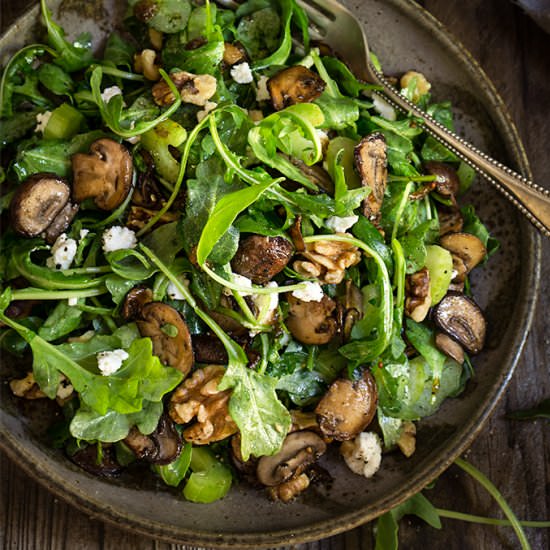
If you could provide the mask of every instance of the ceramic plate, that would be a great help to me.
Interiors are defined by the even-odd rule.
[[[107,481],[90,476],[72,464],[60,453],[47,447],[41,437],[40,422],[27,420],[16,402],[11,398],[7,384],[2,384],[0,419],[1,446],[18,464],[56,494],[92,515],[140,533],[169,541],[205,546],[252,548],[295,543],[330,536],[371,520],[422,488],[449,466],[455,457],[468,446],[479,432],[511,376],[531,321],[539,274],[539,238],[515,210],[485,182],[478,180],[464,201],[472,202],[501,244],[501,249],[485,269],[476,271],[473,281],[475,297],[487,314],[489,329],[486,350],[475,359],[475,376],[461,397],[446,401],[439,413],[418,425],[417,452],[409,460],[397,454],[385,456],[381,470],[369,481],[351,473],[335,453],[326,455],[322,463],[335,479],[330,490],[313,487],[301,498],[290,504],[271,503],[264,493],[240,483],[223,500],[207,506],[190,503],[151,479],[140,484],[123,480]],[[451,99],[456,110],[459,131],[483,150],[521,172],[528,174],[527,161],[517,134],[495,90],[477,64],[451,35],[434,18],[410,0],[347,0],[347,4],[366,28],[371,46],[380,59],[387,74],[399,74],[409,69],[422,71],[432,83],[436,99]],[[92,30],[99,46],[100,39],[120,16],[122,2],[65,0],[59,13],[59,1],[49,2],[57,18],[67,30]],[[15,24],[0,40],[0,48],[4,57],[37,36],[39,16],[36,7]],[[3,371],[9,370],[9,358],[4,358]]]

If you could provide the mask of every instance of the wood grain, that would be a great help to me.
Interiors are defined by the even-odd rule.
[[[535,181],[550,189],[550,169],[548,163],[550,136],[550,38],[513,4],[504,0],[465,0],[461,1],[423,0],[422,5],[443,22],[463,42],[493,80],[518,127],[530,159]],[[543,242],[543,265],[541,290],[533,327],[512,383],[489,423],[467,453],[467,459],[483,471],[499,488],[518,516],[524,519],[550,519],[550,424],[544,421],[524,423],[504,419],[505,412],[532,406],[550,395],[550,315],[550,241]],[[171,545],[137,536],[93,519],[50,495],[47,491],[24,475],[15,464],[0,455],[0,548],[16,550],[150,550],[183,550],[191,547]],[[494,550],[519,547],[511,529],[472,525],[451,520],[443,520],[443,530],[437,531],[420,522],[403,520],[400,531],[401,547],[406,549],[429,548]],[[482,488],[453,465],[438,481],[428,496],[438,507],[490,516],[500,516],[499,510]],[[293,547],[300,550],[365,550],[373,548],[372,524],[335,537]],[[5,28],[31,1],[0,0],[1,27]],[[550,548],[550,530],[528,530],[527,535],[533,548],[539,550]]]

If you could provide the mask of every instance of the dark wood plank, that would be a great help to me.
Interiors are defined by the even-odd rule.
[[[550,38],[510,2],[503,0],[469,0],[465,2],[443,2],[439,0],[425,0],[421,3],[445,24],[460,39],[479,61],[499,90],[517,126],[526,147],[536,181],[549,187],[548,153],[550,109]],[[504,400],[465,457],[483,471],[500,489],[519,517],[526,519],[550,519],[550,432],[547,422],[521,423],[504,419],[505,412],[533,405],[550,395],[548,368],[550,364],[550,318],[547,313],[550,306],[550,240],[543,243],[543,267],[541,291],[534,324],[516,373]],[[185,550],[183,546],[171,545],[137,536],[90,518],[56,498],[21,472],[15,465],[0,454],[0,547],[21,550],[41,549],[66,550],[77,548],[85,550]],[[419,522],[406,520],[400,525],[401,548],[496,549],[518,547],[511,529],[476,526],[445,519],[442,531],[436,531]],[[453,465],[427,494],[438,507],[491,516],[501,516],[499,511],[484,490]],[[302,550],[365,550],[373,548],[372,525],[368,525],[336,537],[293,547]],[[4,29],[31,1],[0,0],[1,25]],[[531,530],[526,531],[533,548],[542,550],[550,547],[549,530]]]

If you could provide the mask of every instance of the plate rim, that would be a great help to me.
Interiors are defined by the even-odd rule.
[[[422,489],[447,469],[461,453],[467,449],[485,426],[492,412],[499,402],[515,371],[532,324],[539,290],[541,267],[541,237],[525,219],[521,224],[522,238],[528,245],[523,255],[529,260],[522,272],[526,278],[521,283],[522,300],[519,315],[523,321],[521,329],[517,329],[518,338],[506,354],[511,366],[495,380],[491,397],[463,429],[449,438],[451,443],[438,463],[425,466],[418,465],[414,480],[407,482],[398,494],[390,493],[372,511],[368,505],[337,516],[330,524],[325,520],[310,523],[304,527],[268,532],[244,532],[219,534],[151,521],[110,508],[95,502],[77,487],[70,486],[70,494],[61,476],[44,470],[27,455],[28,448],[0,425],[0,449],[27,474],[59,498],[89,515],[91,519],[98,519],[120,528],[173,543],[203,545],[215,548],[265,548],[285,544],[297,544],[329,537],[350,530],[376,518]],[[515,163],[522,174],[532,179],[528,158],[514,121],[496,88],[476,59],[442,22],[413,0],[383,0],[401,11],[421,27],[432,31],[434,41],[443,45],[470,76],[476,78],[489,100],[488,105],[509,159]],[[6,42],[21,27],[29,27],[39,19],[40,5],[35,5],[15,20],[0,37],[0,44]]]

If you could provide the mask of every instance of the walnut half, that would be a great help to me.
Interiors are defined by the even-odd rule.
[[[424,268],[415,273],[406,276],[406,286],[405,314],[417,322],[421,322],[426,318],[431,304],[430,285],[430,278],[428,268]]]
[[[183,438],[187,441],[197,445],[203,445],[224,439],[238,432],[237,426],[229,414],[228,403],[231,394],[230,390],[220,391],[216,388],[224,375],[225,371],[224,367],[217,365],[211,365],[197,370],[178,387],[172,396],[169,409],[170,416],[177,424],[188,424],[196,417],[196,422],[184,430]]]

